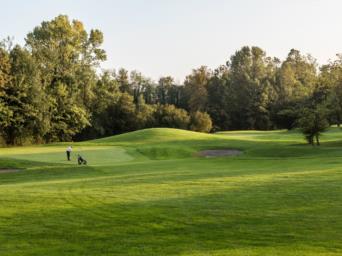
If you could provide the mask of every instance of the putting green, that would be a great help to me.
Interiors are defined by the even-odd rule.
[[[3,149],[5,148],[0,149],[0,155],[12,159],[25,160],[30,161],[47,163],[66,164],[74,165],[77,164],[77,155],[80,154],[84,158],[85,158],[90,166],[104,165],[108,165],[113,164],[120,162],[129,161],[133,159],[133,157],[127,153],[125,149],[121,147],[105,146],[74,146],[73,151],[71,155],[71,161],[67,161],[66,156],[66,146],[42,146],[40,147],[13,148]]]

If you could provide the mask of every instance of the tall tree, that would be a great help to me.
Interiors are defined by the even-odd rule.
[[[273,113],[274,117],[273,120],[278,128],[285,128],[289,129],[295,127],[295,122],[299,114],[298,110],[307,98],[311,97],[317,85],[317,68],[316,61],[310,56],[303,56],[298,50],[292,49],[289,53],[285,61],[281,65],[277,72],[277,83],[275,84],[276,96],[273,106]]]
[[[85,107],[88,101],[92,96],[92,87],[95,83],[93,81],[95,72],[94,67],[106,58],[105,52],[100,47],[103,41],[103,34],[98,30],[91,30],[89,35],[81,22],[76,20],[70,22],[67,16],[61,15],[52,20],[43,22],[30,33],[27,35],[26,44],[30,50],[35,60],[40,64],[39,68],[42,75],[42,81],[43,87],[51,97],[50,101],[46,102],[50,108],[51,128],[46,137],[47,140],[68,140],[88,125],[90,115],[89,110]]]
[[[280,101],[290,101],[310,96],[315,88],[317,81],[317,66],[316,62],[310,55],[306,56],[302,55],[298,50],[292,49],[289,53],[286,60],[282,64],[279,73],[278,93]]]
[[[134,98],[127,93],[122,93],[119,98],[117,103],[109,106],[108,111],[107,119],[103,120],[105,124],[106,134],[111,135],[135,130],[137,126],[136,107],[134,103]]]
[[[234,110],[233,121],[235,125],[234,129],[270,129],[269,111],[268,107],[270,99],[269,98],[269,91],[272,86],[272,73],[274,69],[272,59],[266,56],[266,53],[261,49],[257,47],[244,47],[232,56],[229,63],[231,84],[234,96],[233,101],[235,105],[232,106]]]
[[[125,92],[130,94],[133,95],[133,89],[131,87],[129,80],[129,75],[128,71],[121,67],[116,75],[116,79],[119,85],[120,90],[121,92]]]
[[[154,126],[156,124],[154,116],[155,110],[155,105],[150,105],[145,102],[143,95],[140,95],[136,104],[136,129],[150,128]]]
[[[28,51],[16,45],[10,52],[11,70],[10,68],[12,79],[7,84],[5,92],[6,103],[12,114],[9,123],[4,128],[4,136],[8,144],[21,144],[26,141],[41,142],[44,135],[50,127],[49,120],[46,119],[48,109],[46,107],[43,103],[46,99],[46,93],[41,89],[40,78],[37,65]]]
[[[130,77],[131,87],[133,90],[134,102],[137,103],[140,96],[140,95],[144,95],[146,88],[150,88],[150,86],[152,83],[152,81],[148,78],[144,76],[139,72],[135,71],[133,71],[130,73]]]
[[[101,137],[113,135],[112,130],[106,126],[109,125],[107,120],[111,120],[111,110],[115,107],[119,100],[122,94],[119,88],[119,84],[116,78],[115,72],[105,71],[99,77],[93,91],[94,96],[93,100],[89,102],[89,106],[91,113],[91,117],[90,121],[91,125],[86,128],[80,133],[77,135],[76,139],[81,140],[94,139],[98,137]]]
[[[172,77],[171,76],[167,76],[165,77],[161,77],[159,80],[158,85],[156,90],[157,92],[158,102],[161,104],[172,104],[171,101],[171,94],[170,96],[171,91],[174,81]]]
[[[337,60],[333,61],[326,65],[322,66],[319,78],[319,88],[321,92],[326,98],[327,104],[330,111],[330,118],[331,122],[336,124],[340,126],[342,119],[342,55],[337,55]]]
[[[0,133],[4,133],[4,128],[8,126],[10,122],[10,120],[13,115],[12,111],[9,108],[8,103],[6,98],[7,94],[6,90],[8,86],[9,81],[11,80],[10,69],[11,69],[10,58],[8,51],[1,45],[0,46],[0,129]]]
[[[215,70],[214,74],[209,82],[207,92],[208,90],[208,112],[213,122],[213,131],[224,130],[229,130],[233,125],[231,121],[232,112],[233,98],[233,94],[230,81],[229,70],[227,66],[221,66]]]
[[[325,106],[323,105],[318,105],[316,106],[306,107],[302,109],[300,116],[298,120],[298,124],[304,135],[309,144],[314,145],[316,140],[316,145],[320,146],[320,141],[319,139],[321,135],[321,133],[325,131],[329,126],[329,124],[327,118],[327,110]]]
[[[208,95],[207,89],[208,83],[212,74],[211,70],[204,66],[201,67],[193,70],[191,75],[187,76],[184,83],[184,99],[186,103],[186,107],[190,112],[201,111],[207,111]]]

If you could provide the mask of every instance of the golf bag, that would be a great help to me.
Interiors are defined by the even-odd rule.
[[[80,165],[84,164],[85,166],[87,163],[87,161],[83,158],[81,157],[83,156],[78,155],[78,164]]]

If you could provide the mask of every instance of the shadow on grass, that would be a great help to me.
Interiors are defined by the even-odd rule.
[[[265,185],[256,184],[201,196],[189,196],[180,190],[178,198],[168,198],[149,201],[112,203],[96,202],[96,195],[89,199],[90,194],[79,191],[72,195],[66,189],[59,204],[63,203],[59,209],[53,211],[54,199],[40,212],[20,213],[8,219],[1,221],[0,242],[0,250],[6,255],[15,252],[21,255],[38,254],[60,255],[67,253],[74,255],[180,255],[193,251],[209,253],[218,250],[234,249],[257,250],[269,247],[273,248],[282,247],[290,248],[297,245],[309,248],[319,247],[326,252],[342,252],[342,221],[340,217],[341,207],[341,189],[338,185],[339,181],[331,178],[327,179],[285,180],[269,183]],[[136,191],[138,197],[145,192]],[[161,199],[163,194],[158,194]]]

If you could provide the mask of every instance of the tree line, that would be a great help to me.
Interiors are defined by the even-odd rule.
[[[340,125],[342,118],[342,55],[325,65],[319,66],[313,57],[301,54],[298,50],[292,49],[285,60],[268,56],[264,50],[258,47],[243,47],[234,53],[225,64],[213,70],[203,66],[193,70],[186,78],[183,84],[176,84],[173,78],[169,76],[162,77],[156,82],[136,71],[119,70],[98,72],[100,63],[106,59],[106,53],[101,47],[104,38],[101,30],[93,29],[88,32],[80,21],[70,19],[63,14],[51,20],[43,22],[25,37],[25,46],[13,45],[12,40],[3,40],[0,45],[0,136],[3,144],[10,145],[29,143],[45,143],[58,141],[83,140],[107,136],[149,127],[170,127],[205,132],[213,132],[223,130],[260,130],[300,128],[310,144],[319,143],[319,134],[332,124]]]

